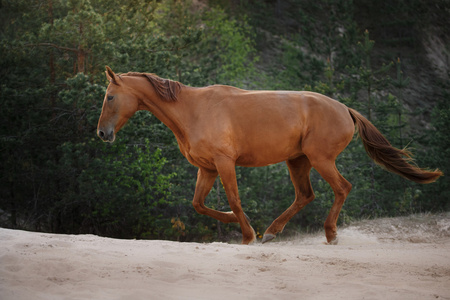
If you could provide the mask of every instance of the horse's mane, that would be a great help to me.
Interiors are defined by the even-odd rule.
[[[161,78],[154,74],[149,73],[129,72],[124,74],[120,74],[120,76],[134,76],[145,77],[151,83],[155,90],[158,95],[164,100],[170,102],[174,102],[178,100],[178,96],[184,85],[179,82]]]

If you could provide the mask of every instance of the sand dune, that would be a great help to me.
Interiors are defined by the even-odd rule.
[[[360,222],[351,226],[339,229],[339,244],[335,246],[325,245],[323,233],[264,244],[256,244],[249,246],[220,243],[184,243],[165,241],[119,240],[87,235],[59,235],[0,229],[0,299],[127,299],[347,299],[450,299],[450,213],[438,215],[425,215]]]

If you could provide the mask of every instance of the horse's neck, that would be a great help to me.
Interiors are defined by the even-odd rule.
[[[162,99],[152,90],[145,93],[146,97],[143,97],[143,105],[140,105],[140,109],[149,111],[169,128],[175,135],[179,142],[184,142],[186,134],[186,128],[189,116],[191,115],[189,112],[189,106],[186,102],[181,99],[177,101],[171,102],[166,101]],[[182,94],[183,92],[179,93]]]

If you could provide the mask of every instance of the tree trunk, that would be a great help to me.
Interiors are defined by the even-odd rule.
[[[78,45],[77,58],[77,72],[80,73],[85,73],[85,67],[86,53],[84,50],[82,45],[80,44]],[[81,22],[79,25],[79,33],[81,37],[83,34],[83,25]]]

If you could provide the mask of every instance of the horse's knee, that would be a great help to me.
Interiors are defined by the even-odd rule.
[[[196,201],[195,202],[194,200],[192,204],[197,213],[201,214],[205,214],[205,210],[206,210],[204,205],[203,204]]]
[[[312,190],[310,194],[305,196],[305,203],[307,204],[311,202],[315,199],[315,194]]]
[[[314,192],[310,191],[312,192],[310,193],[301,197],[296,197],[293,204],[293,208],[297,211],[299,211],[315,199],[315,195]]]

